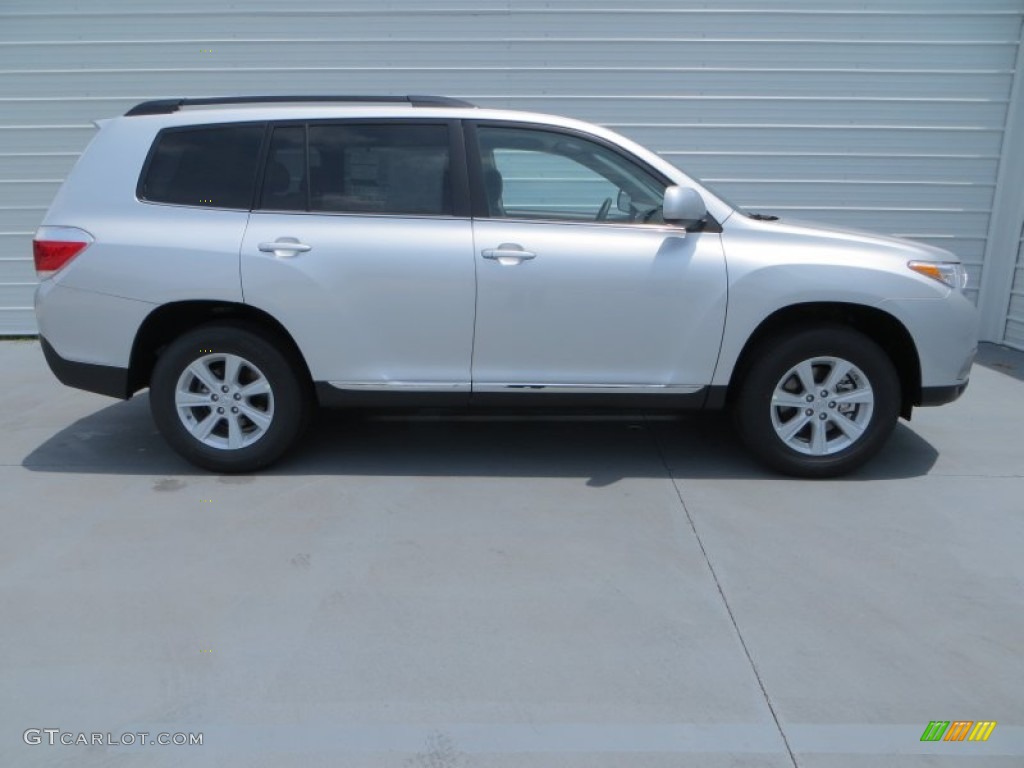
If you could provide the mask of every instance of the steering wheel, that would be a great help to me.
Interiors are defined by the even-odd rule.
[[[613,201],[611,197],[604,200],[595,218],[595,221],[605,221]]]
[[[644,213],[642,219],[643,223],[649,223],[662,209],[661,205],[655,207]]]

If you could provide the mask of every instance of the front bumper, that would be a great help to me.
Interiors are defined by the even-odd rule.
[[[955,401],[966,389],[977,348],[977,311],[973,304],[958,292],[950,291],[946,296],[938,299],[894,299],[883,302],[879,307],[896,317],[910,333],[918,353],[920,368],[920,392],[913,404],[917,406],[936,406]]]

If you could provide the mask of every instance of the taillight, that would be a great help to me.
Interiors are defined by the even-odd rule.
[[[93,237],[83,230],[72,227],[41,227],[36,233],[33,243],[33,252],[35,268],[40,279],[48,278],[64,267],[93,242]]]

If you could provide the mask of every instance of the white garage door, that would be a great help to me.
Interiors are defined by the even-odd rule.
[[[30,237],[60,182],[91,135],[90,120],[123,112],[136,102],[155,97],[272,93],[435,93],[463,97],[485,105],[558,112],[602,123],[634,137],[753,209],[904,235],[953,249],[969,264],[973,287],[979,283],[1024,12],[1024,0],[719,0],[715,3],[651,0],[636,5],[607,0],[304,0],[291,6],[276,0],[176,0],[173,4],[134,0],[4,0],[0,8],[0,333],[33,333]]]

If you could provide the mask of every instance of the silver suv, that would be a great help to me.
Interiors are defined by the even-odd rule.
[[[963,294],[967,276],[955,255],[901,239],[824,228],[743,211],[652,152],[608,130],[567,118],[487,109],[440,97],[275,97],[165,100],[142,103],[121,117],[96,122],[100,129],[62,186],[35,237],[36,309],[45,359],[66,385],[121,398],[149,386],[153,418],[168,442],[190,462],[217,472],[253,471],[277,460],[298,440],[315,406],[480,406],[675,409],[732,407],[741,439],[760,460],[783,473],[821,478],[849,471],[879,451],[901,414],[955,400],[966,387],[975,350],[976,310]]]

